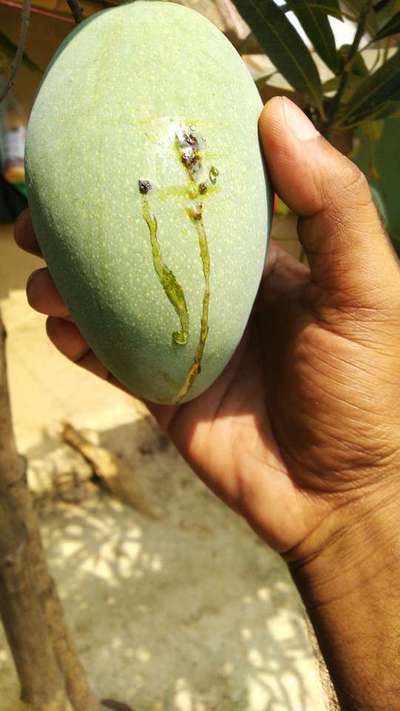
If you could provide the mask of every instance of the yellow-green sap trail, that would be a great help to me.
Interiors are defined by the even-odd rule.
[[[201,365],[209,330],[208,324],[210,296],[210,256],[207,237],[203,217],[204,199],[216,190],[215,186],[219,172],[214,165],[207,170],[203,163],[204,152],[202,151],[205,141],[195,133],[193,128],[179,125],[176,130],[173,148],[188,178],[188,183],[183,186],[171,186],[157,190],[157,194],[163,190],[163,196],[182,195],[188,199],[185,210],[197,235],[204,282],[199,339],[192,363],[174,399],[176,404],[187,396],[195,379],[201,373]],[[148,195],[153,188],[151,181],[140,179],[138,185],[142,200],[142,211],[149,230],[154,269],[167,297],[173,306],[180,320],[181,330],[172,334],[172,341],[179,345],[186,345],[189,337],[189,316],[184,292],[173,272],[164,264],[157,235],[157,221],[151,210]]]
[[[162,258],[159,242],[157,236],[157,220],[151,211],[148,199],[144,193],[147,181],[139,181],[139,189],[142,194],[142,202],[143,216],[147,224],[149,231],[153,261],[155,271],[167,297],[174,308],[180,321],[180,330],[172,332],[172,341],[178,345],[184,345],[187,343],[189,334],[189,316],[184,292],[172,271],[165,264]]]
[[[192,218],[196,227],[203,270],[204,280],[204,290],[202,308],[201,322],[199,342],[192,365],[187,373],[185,380],[176,397],[176,402],[178,402],[188,394],[195,378],[201,371],[201,363],[209,330],[208,323],[210,292],[210,258],[207,239],[202,218],[198,219]]]
[[[189,392],[195,379],[201,373],[201,365],[209,329],[208,323],[210,295],[210,256],[207,237],[203,220],[203,202],[198,201],[206,196],[215,185],[219,171],[213,165],[207,174],[203,165],[204,147],[205,140],[197,135],[192,127],[181,126],[176,133],[175,140],[175,146],[180,161],[186,172],[189,179],[188,191],[191,201],[185,211],[196,229],[204,279],[204,287],[201,318],[199,339],[193,362],[188,371],[184,381],[174,401],[178,402],[185,398]]]

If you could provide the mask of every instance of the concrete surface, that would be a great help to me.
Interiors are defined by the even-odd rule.
[[[60,423],[68,420],[132,466],[132,477],[137,477],[149,498],[160,505],[160,516],[156,521],[112,499],[92,484],[75,497],[53,496],[41,508],[41,523],[50,566],[56,580],[79,653],[97,694],[130,704],[137,711],[319,711],[326,708],[317,665],[314,658],[301,603],[282,563],[244,524],[197,481],[186,464],[159,433],[139,403],[66,361],[45,339],[44,318],[32,312],[26,304],[23,288],[27,274],[41,263],[38,259],[22,254],[14,245],[8,228],[0,228],[0,300],[8,332],[8,359],[13,412],[19,450],[28,457],[30,472],[50,467],[56,477],[78,466],[75,458],[66,456],[66,445],[60,441]],[[0,636],[0,711],[19,711],[17,680],[4,638]]]

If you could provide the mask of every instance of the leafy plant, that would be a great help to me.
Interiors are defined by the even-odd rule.
[[[379,119],[400,115],[400,49],[391,50],[389,45],[394,45],[393,37],[400,32],[400,13],[399,0],[345,0],[339,4],[339,0],[287,0],[285,5],[279,6],[272,0],[234,0],[236,7],[251,29],[252,33],[277,70],[285,79],[296,94],[300,94],[305,109],[325,135],[331,135],[335,131],[347,131],[356,127],[374,123]],[[343,21],[344,16],[357,23],[353,44],[337,47],[329,20],[329,15]],[[312,53],[287,17],[288,12],[294,13],[313,47]],[[333,75],[328,81],[322,82],[314,57],[314,53],[320,57]],[[368,68],[364,60],[365,50],[371,47],[377,48],[377,60],[373,68]],[[271,74],[258,80],[257,85],[261,89],[271,80]],[[373,130],[366,129],[365,136],[375,135]]]

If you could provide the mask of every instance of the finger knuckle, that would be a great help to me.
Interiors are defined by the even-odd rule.
[[[346,160],[343,165],[341,178],[340,182],[342,195],[350,199],[355,204],[360,207],[370,204],[372,197],[367,178],[357,165],[350,160]]]
[[[323,199],[330,217],[340,223],[346,223],[348,219],[353,220],[355,211],[360,215],[360,209],[365,215],[370,214],[369,209],[364,213],[364,210],[370,206],[373,200],[367,179],[362,171],[353,162],[348,159],[344,159],[336,170],[336,174],[331,176],[329,180],[326,180],[323,186]]]

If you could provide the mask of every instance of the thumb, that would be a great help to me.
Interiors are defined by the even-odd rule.
[[[295,104],[285,97],[275,97],[266,104],[260,118],[260,134],[267,163],[274,187],[288,205],[299,217],[299,237],[308,258],[312,280],[329,304],[342,307],[376,308],[400,295],[400,274],[399,263],[381,224],[366,178],[359,168],[324,139],[306,116]]]

